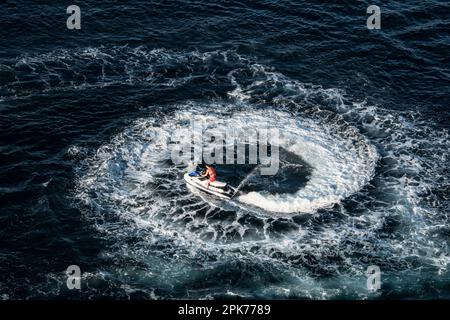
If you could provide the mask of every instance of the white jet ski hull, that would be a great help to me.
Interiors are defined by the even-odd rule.
[[[231,199],[234,195],[236,190],[237,189],[227,184],[225,188],[214,187],[213,183],[211,183],[208,188],[207,185],[207,179],[201,180],[197,177],[193,177],[189,176],[189,172],[184,175],[184,181],[185,179],[186,183],[190,185],[207,193],[226,199]]]

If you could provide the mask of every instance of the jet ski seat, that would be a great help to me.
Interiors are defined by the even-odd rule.
[[[214,181],[209,184],[212,186],[222,188],[226,187],[227,184],[224,182],[218,181]]]

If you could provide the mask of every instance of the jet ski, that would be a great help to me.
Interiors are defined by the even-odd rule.
[[[209,187],[207,186],[208,178],[201,176],[201,172],[199,170],[195,170],[191,172],[184,175],[184,179],[186,183],[196,188],[213,195],[226,199],[231,199],[234,195],[236,191],[236,188],[231,186],[224,182],[218,181],[210,182]]]

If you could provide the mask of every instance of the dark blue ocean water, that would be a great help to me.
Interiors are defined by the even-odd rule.
[[[353,1],[345,4],[332,1],[81,1],[81,30],[66,29],[66,3],[51,1],[4,1],[0,2],[0,295],[1,299],[144,298],[252,298],[371,299],[450,298],[449,154],[450,28],[450,6],[447,1]],[[283,132],[282,169],[276,178],[247,178],[242,195],[228,204],[188,190],[181,177],[187,168],[175,166],[161,147],[161,139],[177,128],[184,128],[192,117],[225,127],[262,126],[267,123]],[[381,7],[381,30],[366,29],[366,8],[373,3]],[[70,265],[81,266],[81,290],[67,289],[65,270]],[[381,290],[368,292],[366,270],[373,264],[381,269]]]

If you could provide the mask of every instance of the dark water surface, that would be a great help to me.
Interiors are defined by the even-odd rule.
[[[220,298],[224,297],[342,299],[415,298],[450,298],[449,154],[450,28],[450,4],[446,1],[384,1],[378,4],[382,11],[381,30],[366,29],[368,1],[354,1],[344,5],[329,1],[81,1],[81,30],[66,29],[66,5],[55,1],[3,1],[0,5],[0,295],[1,299],[50,298]],[[274,127],[283,132],[282,170],[274,178],[248,176],[241,196],[228,204],[188,190],[182,179],[185,168],[173,165],[160,142],[176,128],[186,128],[193,117],[219,127]],[[69,291],[66,286],[65,268],[75,264],[83,271],[81,291]],[[382,289],[373,294],[367,290],[365,273],[369,265],[381,267]],[[251,169],[224,168],[225,175],[247,175]]]

